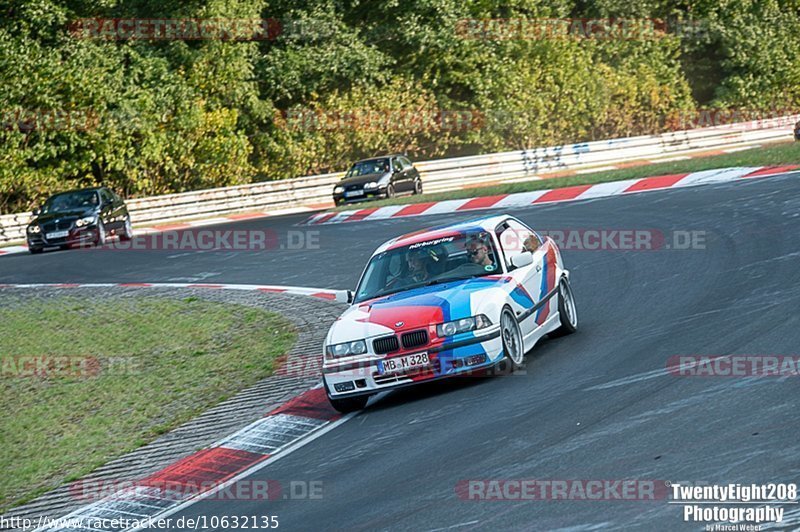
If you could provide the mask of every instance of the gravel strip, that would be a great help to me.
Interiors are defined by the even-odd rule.
[[[286,375],[268,377],[150,443],[108,463],[82,478],[80,482],[98,482],[127,481],[144,477],[233,433],[265,415],[269,411],[318,383],[319,377],[317,360],[328,328],[347,306],[341,303],[305,296],[237,290],[174,288],[79,287],[75,288],[0,289],[0,307],[8,308],[38,299],[60,298],[66,296],[111,300],[145,297],[158,297],[181,299],[192,296],[206,300],[254,307],[278,313],[295,324],[298,339],[287,357],[287,368],[303,368],[296,372],[289,369]],[[38,520],[40,516],[58,518],[91,501],[82,501],[70,493],[69,483],[61,486],[24,505],[12,509],[2,517],[21,517]]]

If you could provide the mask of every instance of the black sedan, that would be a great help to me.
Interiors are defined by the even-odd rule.
[[[355,203],[380,198],[391,198],[397,195],[422,194],[422,184],[420,174],[407,157],[400,155],[390,155],[358,161],[349,169],[345,176],[335,187],[333,193],[334,202],[337,206],[343,203]]]
[[[105,244],[107,236],[115,233],[122,240],[130,240],[133,235],[129,213],[123,199],[106,187],[98,187],[60,193],[52,196],[38,209],[33,211],[34,218],[26,229],[28,249],[32,253],[38,253],[47,247],[58,247],[65,249],[72,246],[93,244],[100,246]]]

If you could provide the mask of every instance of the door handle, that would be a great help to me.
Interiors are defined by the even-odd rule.
[[[536,267],[536,271],[539,272],[541,272],[542,268],[541,265],[537,265]]]

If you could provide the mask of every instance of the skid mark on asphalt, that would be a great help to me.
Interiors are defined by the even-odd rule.
[[[475,520],[462,523],[452,525],[447,527],[431,529],[429,532],[440,532],[454,529],[462,527],[476,524],[480,522],[479,520]]]

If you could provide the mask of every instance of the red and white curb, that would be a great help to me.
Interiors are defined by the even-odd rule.
[[[148,519],[163,519],[200,500],[221,492],[239,480],[257,471],[306,444],[351,418],[354,414],[344,416],[333,410],[328,401],[324,390],[320,385],[299,395],[243,429],[209,446],[98,501],[78,509],[51,524],[41,526],[36,530],[119,530],[120,519],[146,524]],[[87,528],[86,523],[109,523],[110,527],[115,519],[117,528]],[[147,525],[123,527],[122,530],[139,530]],[[274,500],[274,494],[267,493],[268,499]]]
[[[742,167],[711,170],[689,173],[659,176],[595,184],[509,194],[432,202],[369,208],[347,211],[318,213],[306,220],[302,225],[320,225],[375,220],[489,209],[518,208],[547,203],[570,201],[629,194],[650,191],[694,186],[768,176],[798,169],[800,165],[773,167]]]
[[[15,246],[11,246],[0,248],[0,256],[8,254],[11,254],[27,252],[28,250],[27,246],[23,245],[19,245]]]
[[[282,293],[306,296],[329,300],[336,300],[337,293],[342,295],[342,291],[327,289],[274,285],[226,284],[170,283],[146,283],[130,282],[128,283],[41,283],[19,284],[6,284],[0,283],[0,288],[29,288],[33,289],[42,288],[98,288],[109,287],[132,288],[184,288],[253,291],[265,293]]]

